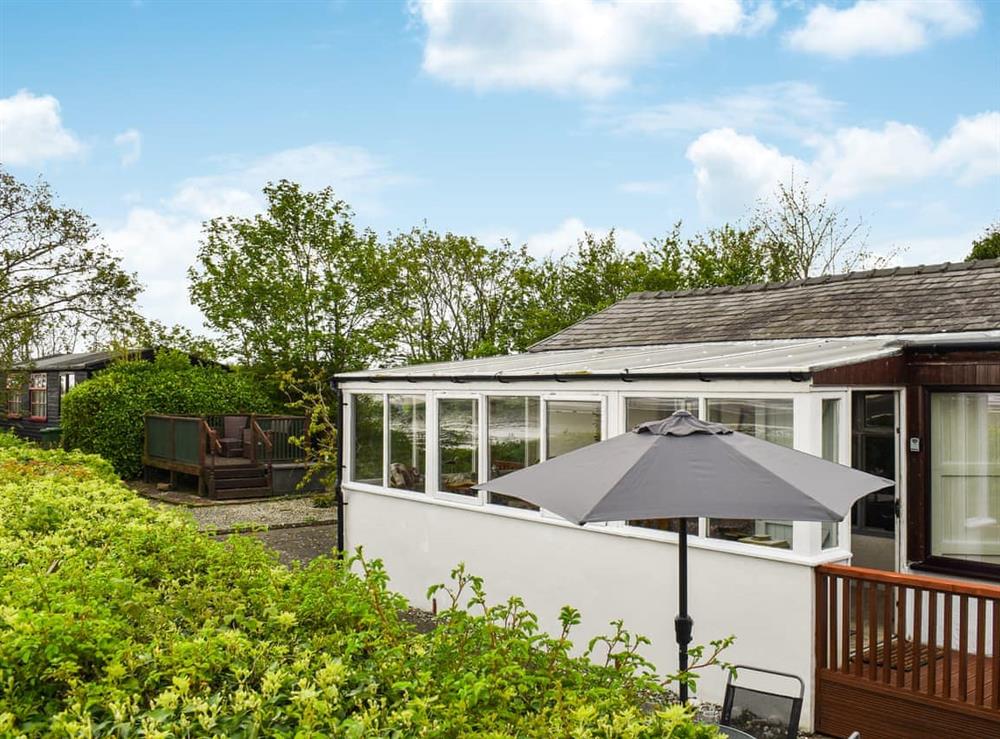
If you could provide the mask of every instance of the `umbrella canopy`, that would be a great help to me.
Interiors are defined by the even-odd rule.
[[[678,411],[669,418],[640,425],[632,431],[475,486],[482,489],[524,499],[579,524],[587,522],[699,517],[817,521],[838,521],[845,518],[854,502],[863,496],[895,484],[891,481],[740,433],[719,424],[703,422],[686,411]],[[687,611],[687,523],[683,520],[678,532],[679,612],[674,621],[680,671],[686,671],[693,623]],[[681,682],[680,700],[687,701],[687,684]]]
[[[521,498],[577,523],[667,518],[700,517],[818,521],[839,521],[846,517],[853,503],[864,495],[894,485],[892,481],[824,460],[816,456],[732,431],[724,425],[702,421],[683,410],[666,419],[646,423],[629,432],[483,483],[478,488]]]

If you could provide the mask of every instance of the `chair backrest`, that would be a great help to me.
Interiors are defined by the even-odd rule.
[[[796,675],[737,664],[738,680],[744,676],[740,673],[748,672],[776,676],[782,680],[795,681],[798,685],[797,695],[771,692],[736,683],[731,674],[728,679],[722,713],[721,723],[742,730],[756,739],[796,739],[805,688],[802,680]]]
[[[225,438],[242,440],[243,436],[243,430],[247,423],[247,417],[243,416],[225,416],[223,423],[224,431],[223,436]]]

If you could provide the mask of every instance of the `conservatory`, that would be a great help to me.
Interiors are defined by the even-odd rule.
[[[670,614],[676,613],[677,520],[625,521],[577,526],[517,498],[475,490],[474,485],[622,433],[681,409],[744,433],[885,477],[897,484],[866,497],[839,523],[701,518],[689,520],[690,598],[696,644],[735,634],[727,660],[797,674],[807,682],[801,725],[839,735],[838,723],[869,698],[897,700],[881,689],[896,664],[871,657],[880,649],[926,649],[952,630],[958,635],[1000,617],[1000,590],[982,581],[1000,579],[1000,300],[1000,261],[960,266],[881,271],[772,286],[633,296],[518,355],[348,373],[337,378],[344,410],[343,473],[345,546],[382,558],[395,588],[418,607],[435,608],[425,594],[460,562],[483,579],[490,602],[520,595],[547,631],[557,630],[559,609],[568,603],[583,612],[575,641],[584,644],[616,619],[653,642],[643,651],[664,674],[676,668]],[[991,627],[979,639],[955,640],[954,654],[968,654],[950,675],[973,664],[992,671]],[[725,685],[722,672],[708,672],[699,681],[698,698],[720,702]],[[966,711],[967,705],[945,690],[941,710]],[[996,701],[985,687],[968,701]],[[920,670],[935,670],[935,662],[920,658]],[[860,722],[876,735],[885,728]],[[966,303],[955,309],[956,289]]]

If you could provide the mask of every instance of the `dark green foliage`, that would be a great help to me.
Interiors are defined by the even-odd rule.
[[[310,193],[294,183],[283,180],[266,185],[267,211],[251,218],[224,217],[206,222],[196,265],[189,269],[191,299],[205,315],[207,324],[231,340],[226,347],[264,378],[281,371],[307,372],[322,369],[332,373],[369,366],[389,348],[396,328],[389,319],[388,292],[395,283],[394,271],[374,233],[354,226],[352,209],[328,188]]]
[[[65,448],[98,454],[108,460],[123,478],[132,479],[140,475],[145,413],[182,414],[216,414],[240,412],[268,412],[271,408],[270,401],[252,377],[239,372],[230,372],[216,366],[192,366],[185,355],[167,352],[159,355],[155,362],[127,361],[117,363],[72,390],[63,398],[62,413],[63,441]]]
[[[972,246],[972,250],[967,258],[968,260],[983,259],[991,259],[1000,258],[1000,220],[987,228],[981,237],[973,242]]]
[[[535,617],[518,598],[489,605],[481,581],[456,567],[450,587],[433,589],[443,607],[434,630],[421,634],[406,620],[407,602],[387,588],[388,577],[378,560],[319,558],[305,568],[286,569],[256,538],[236,536],[222,542],[203,536],[183,514],[151,507],[120,483],[106,461],[74,452],[44,451],[0,433],[0,736],[53,737],[496,737],[601,737],[713,739],[715,727],[694,724],[685,709],[643,710],[664,691],[637,650],[648,642],[614,623],[611,635],[589,645],[599,663],[572,654],[571,632],[581,615],[567,606],[560,615],[564,630],[556,637],[540,632]]]
[[[390,293],[400,343],[398,353],[408,363],[443,361],[507,353],[520,347],[519,332],[525,305],[524,282],[535,266],[525,247],[515,248],[505,242],[495,249],[484,246],[475,238],[448,233],[440,234],[430,229],[419,227],[392,237],[390,256],[400,276]]]

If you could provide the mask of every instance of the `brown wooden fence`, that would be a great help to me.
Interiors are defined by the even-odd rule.
[[[816,730],[835,736],[847,736],[853,731],[879,738],[1000,736],[1000,646],[1000,587],[827,564],[816,569]]]

